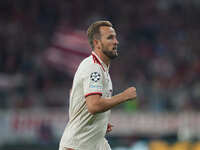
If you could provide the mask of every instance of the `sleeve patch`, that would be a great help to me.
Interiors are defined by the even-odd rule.
[[[92,74],[91,72],[90,78],[92,81],[97,82],[100,80],[101,76],[98,72],[93,72]]]

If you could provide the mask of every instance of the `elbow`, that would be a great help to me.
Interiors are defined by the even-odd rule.
[[[93,115],[97,114],[98,112],[95,108],[87,107],[89,113]]]

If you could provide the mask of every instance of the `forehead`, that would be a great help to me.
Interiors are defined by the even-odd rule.
[[[116,33],[114,29],[114,28],[106,26],[101,26],[99,30],[100,30],[100,33],[103,37],[103,35],[107,36],[105,35],[110,35],[113,34],[111,35],[116,35]]]

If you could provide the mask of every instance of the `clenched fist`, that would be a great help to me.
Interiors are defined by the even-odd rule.
[[[131,87],[127,89],[123,92],[123,94],[126,100],[135,99],[137,95],[136,90],[136,88],[135,87]]]

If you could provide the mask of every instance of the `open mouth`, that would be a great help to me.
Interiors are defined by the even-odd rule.
[[[117,47],[113,47],[113,50],[117,51]]]
[[[116,46],[114,48],[113,46],[113,51],[117,57],[118,55],[118,51]]]

